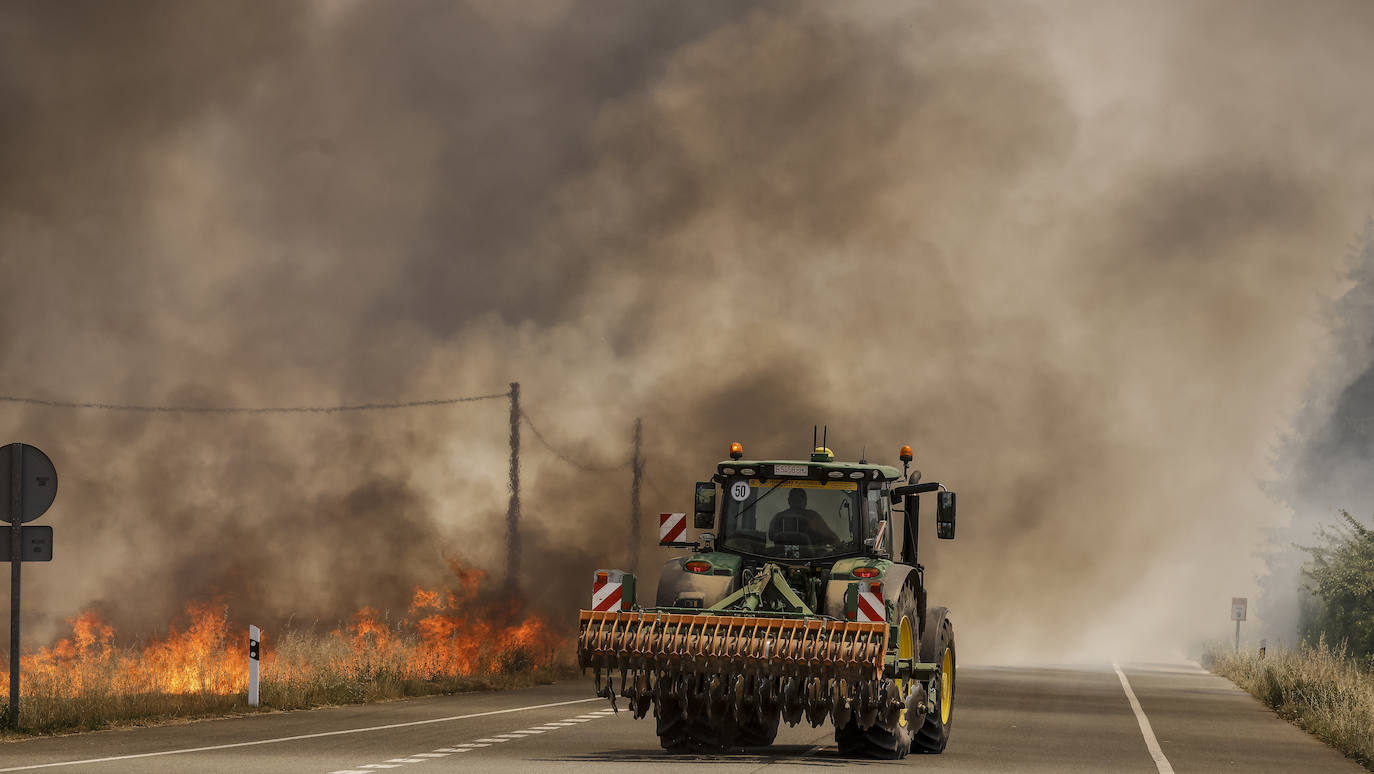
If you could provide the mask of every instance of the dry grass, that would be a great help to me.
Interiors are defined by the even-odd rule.
[[[1315,646],[1303,646],[1295,650],[1271,650],[1263,659],[1255,652],[1236,652],[1227,648],[1212,648],[1203,656],[1203,664],[1214,672],[1229,679],[1284,717],[1374,771],[1374,664],[1350,657],[1343,648],[1331,648],[1324,641]]]
[[[20,729],[0,732],[0,741],[28,736],[274,710],[284,710],[543,684],[575,674],[565,641],[531,617],[511,626],[495,626],[483,620],[437,615],[392,624],[365,609],[350,625],[328,633],[286,630],[274,638],[265,633],[259,709],[247,707],[246,634],[226,621],[222,608],[189,607],[189,625],[173,629],[166,638],[128,647],[115,645],[112,628],[90,615],[73,619],[73,637],[24,657]],[[0,675],[0,712],[9,679]]]

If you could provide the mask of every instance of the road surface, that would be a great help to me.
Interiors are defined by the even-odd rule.
[[[864,761],[839,758],[829,726],[782,728],[774,748],[710,756],[667,756],[657,745],[652,718],[638,721],[610,712],[604,700],[589,698],[591,679],[505,692],[479,693],[289,713],[274,713],[158,727],[108,731],[0,744],[0,771],[109,772],[286,772],[305,774],[438,774],[463,771],[518,773],[551,769],[591,772],[679,772],[685,764],[694,772],[810,772],[853,768],[931,772],[1251,772],[1363,772],[1362,768],[1282,720],[1224,680],[1190,665],[1141,665],[1069,667],[966,667],[959,669],[953,734],[948,750],[941,756],[913,756],[903,761]]]

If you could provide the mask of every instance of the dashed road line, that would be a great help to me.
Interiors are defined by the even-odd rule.
[[[242,742],[97,758],[64,761],[0,768],[0,773],[66,766],[72,766],[212,751],[296,741],[425,725],[539,709],[583,703],[590,701],[605,701],[599,697],[588,698],[458,715],[399,723],[273,738]]]
[[[395,768],[412,763],[422,763],[435,758],[441,758],[454,753],[466,753],[476,749],[510,741],[514,741],[610,716],[615,714],[613,709],[600,711],[528,728],[480,738],[474,741],[435,749],[433,752],[412,754],[406,757],[389,759],[382,763],[360,765],[354,769],[336,770],[328,774],[369,774],[375,770]]]

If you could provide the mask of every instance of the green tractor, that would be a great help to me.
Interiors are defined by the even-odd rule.
[[[946,608],[928,606],[923,567],[917,561],[920,493],[936,493],[936,537],[952,540],[955,532],[955,493],[910,471],[911,447],[901,448],[902,468],[861,462],[837,462],[823,441],[806,460],[745,460],[737,442],[710,481],[696,484],[693,525],[703,531],[696,541],[686,541],[686,514],[660,514],[660,544],[691,552],[665,563],[653,607],[638,605],[633,574],[599,569],[594,582],[592,610],[581,610],[578,643],[580,665],[594,670],[597,693],[615,702],[614,675],[636,719],[653,710],[662,747],[670,751],[710,751],[771,745],[781,722],[833,723],[841,755],[900,759],[910,752],[941,753],[947,746],[953,719],[956,655],[953,626]]]

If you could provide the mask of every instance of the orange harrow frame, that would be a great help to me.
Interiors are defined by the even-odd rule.
[[[655,670],[670,674],[688,672],[726,674],[812,677],[861,681],[881,679],[890,631],[887,622],[848,622],[829,619],[580,610],[578,652],[580,666],[612,670]]]

